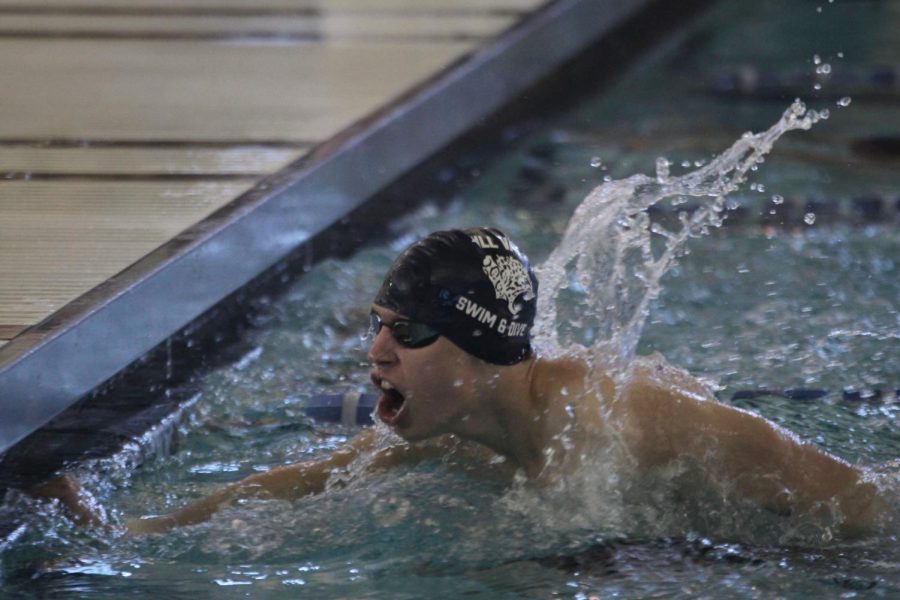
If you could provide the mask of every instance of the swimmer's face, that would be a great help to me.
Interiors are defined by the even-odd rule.
[[[467,406],[477,360],[441,336],[426,345],[414,348],[406,347],[394,337],[391,326],[406,317],[374,305],[372,310],[383,325],[374,336],[368,357],[373,367],[371,372],[372,382],[382,391],[376,410],[377,417],[410,442],[446,433],[455,433],[468,414]]]

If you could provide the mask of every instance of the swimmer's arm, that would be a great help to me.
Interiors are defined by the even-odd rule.
[[[78,479],[72,475],[66,474],[28,489],[28,494],[35,498],[56,500],[66,509],[75,523],[80,526],[101,526],[105,524],[105,515],[102,507],[90,493],[83,489]]]
[[[324,459],[277,467],[263,473],[256,474],[222,488],[174,512],[164,515],[147,517],[131,521],[127,525],[128,532],[133,535],[139,535],[164,532],[172,528],[199,523],[207,520],[222,507],[246,498],[268,498],[292,500],[324,491],[329,478],[332,474],[346,469],[363,453],[372,451],[375,445],[376,430],[370,427],[357,435],[345,445]],[[423,460],[442,452],[441,441],[431,443],[395,446],[376,451],[365,467],[370,471],[384,470],[403,463]]]
[[[644,421],[634,430],[643,430],[637,447],[639,461],[648,466],[662,464],[688,454],[698,458],[711,457],[736,484],[738,493],[779,514],[803,514],[817,509],[824,510],[827,503],[836,502],[844,517],[841,527],[844,534],[857,534],[872,530],[886,509],[873,484],[864,481],[859,470],[810,444],[801,441],[791,433],[755,414],[718,403],[700,384],[666,386],[646,379],[640,380],[628,392],[637,419]]]
[[[127,523],[128,533],[135,535],[164,532],[172,528],[199,523],[207,520],[222,507],[246,498],[260,497],[291,500],[324,491],[329,476],[336,470],[344,469],[363,452],[371,449],[374,444],[374,429],[367,429],[359,434],[344,446],[323,459],[276,467],[262,473],[255,474],[221,488],[198,500],[169,514],[142,518]]]

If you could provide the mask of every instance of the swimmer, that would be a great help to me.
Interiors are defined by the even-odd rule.
[[[702,383],[658,357],[639,357],[624,382],[616,383],[610,375],[591,368],[582,348],[557,357],[541,356],[530,344],[537,304],[538,283],[525,255],[498,229],[479,228],[436,232],[409,247],[392,265],[371,307],[371,380],[380,393],[375,415],[407,443],[385,448],[376,447],[376,428],[367,428],[324,459],[278,467],[233,483],[173,513],[130,521],[126,528],[135,535],[163,532],[173,527],[201,523],[224,506],[243,498],[260,497],[292,500],[324,491],[331,476],[345,472],[359,459],[371,471],[460,450],[494,456],[487,464],[501,464],[540,485],[578,468],[585,448],[621,446],[640,474],[684,460],[700,460],[714,453],[719,475],[734,482],[735,494],[782,515],[804,515],[836,505],[842,516],[839,528],[845,536],[872,531],[887,510],[874,485],[864,480],[862,472],[754,414],[719,403]]]

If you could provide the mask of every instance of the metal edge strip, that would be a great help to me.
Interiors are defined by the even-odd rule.
[[[648,4],[652,0],[556,0],[499,38],[496,42],[453,67],[343,142],[335,151],[319,157],[316,151],[308,166],[273,189],[250,191],[266,195],[261,200],[231,213],[229,220],[184,243],[181,251],[151,267],[75,320],[0,368],[0,454],[216,304],[316,234],[323,231],[397,177],[481,121]]]

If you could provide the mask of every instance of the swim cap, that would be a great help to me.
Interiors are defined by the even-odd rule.
[[[375,299],[374,304],[430,326],[465,351],[489,363],[504,365],[516,364],[531,354],[530,335],[536,311],[538,283],[525,255],[499,230],[491,228],[473,228],[464,230],[451,230],[435,232],[406,249],[392,265]]]

